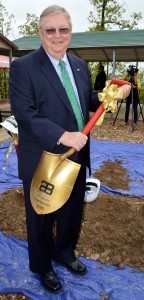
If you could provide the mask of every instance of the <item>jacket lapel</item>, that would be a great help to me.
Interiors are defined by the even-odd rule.
[[[56,92],[58,96],[70,112],[74,115],[74,113],[69,100],[68,98],[65,90],[58,75],[53,66],[49,58],[42,47],[38,50],[39,57],[38,55],[39,62],[41,66],[41,70],[46,77],[53,88]],[[69,54],[67,54],[69,61],[73,74],[77,88],[79,96],[81,107],[83,114],[85,120],[86,114],[86,110],[84,96],[82,88],[82,71],[75,59]]]
[[[56,92],[59,98],[60,96],[61,100],[70,112],[74,115],[74,113],[71,106],[70,102],[68,98],[65,90],[58,75],[49,58],[45,52],[42,47],[38,50],[39,52],[39,61],[41,65],[40,67],[43,74],[47,77],[48,81]]]
[[[86,115],[86,110],[84,96],[82,86],[82,71],[76,60],[71,56],[69,55],[71,54],[67,54],[69,61],[73,74],[77,88],[79,96],[79,101],[80,99],[81,108],[85,119]]]

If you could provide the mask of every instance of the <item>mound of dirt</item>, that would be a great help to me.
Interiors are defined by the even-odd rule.
[[[85,203],[82,226],[78,246],[77,244],[76,255],[83,255],[88,258],[92,258],[104,263],[116,264],[121,266],[125,264],[135,267],[144,267],[143,253],[144,251],[144,199],[141,198],[125,197],[100,193],[97,199],[91,203]],[[1,195],[0,210],[1,228],[6,235],[12,235],[22,239],[26,239],[25,213],[22,189],[16,189],[7,191]],[[106,185],[114,189],[118,189],[127,190],[130,179],[126,170],[121,166],[121,162],[116,160],[115,162],[107,161],[103,164],[99,170],[92,175],[97,178]]]

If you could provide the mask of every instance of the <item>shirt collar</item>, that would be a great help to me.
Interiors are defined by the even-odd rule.
[[[61,61],[51,55],[47,52],[46,53],[53,64],[54,65],[57,67],[58,67],[59,61]],[[65,53],[61,60],[65,62],[66,66],[68,63],[68,59],[66,53]]]

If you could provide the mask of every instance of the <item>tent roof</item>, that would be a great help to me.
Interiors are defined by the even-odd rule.
[[[72,43],[70,46],[70,52],[76,54],[82,58],[87,61],[99,61],[106,62],[113,61],[113,56],[115,51],[115,61],[144,61],[144,30],[121,30],[119,31],[92,32],[78,33],[73,36]]]
[[[8,39],[1,33],[0,34],[0,53],[3,51],[9,51],[11,49],[15,50],[18,49],[17,45],[12,42]]]
[[[72,33],[72,37],[71,42],[68,51],[82,58],[86,61],[90,62],[98,61],[107,62],[115,60],[116,61],[135,62],[139,61],[140,62],[144,62],[144,29],[138,30],[128,30],[110,31],[88,32],[84,32]],[[19,57],[36,49],[40,47],[41,41],[39,36],[35,35],[36,36],[28,36],[12,41],[19,48],[13,50],[13,56]]]

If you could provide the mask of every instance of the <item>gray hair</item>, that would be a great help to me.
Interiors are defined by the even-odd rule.
[[[70,16],[67,10],[64,8],[60,6],[56,5],[54,5],[47,7],[41,14],[39,20],[39,28],[40,28],[42,24],[43,18],[50,15],[54,15],[57,14],[62,13],[66,16],[71,27],[72,29],[72,21]]]

